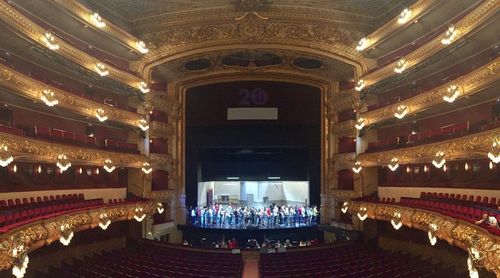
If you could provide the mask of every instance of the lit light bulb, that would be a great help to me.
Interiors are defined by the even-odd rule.
[[[360,117],[360,118],[357,119],[355,126],[356,129],[361,130],[364,126],[365,128],[365,119]]]
[[[392,225],[395,230],[399,230],[402,226],[401,217],[401,213],[397,212],[395,212],[394,217],[395,218],[391,219],[391,223]]]
[[[149,129],[149,125],[147,120],[144,118],[140,120],[139,123],[139,128],[143,131],[147,131]]]
[[[498,139],[494,141],[490,150],[487,155],[490,160],[496,164],[498,164],[500,161],[500,139],[499,141]]]
[[[357,161],[354,163],[354,167],[353,165],[352,169],[356,174],[360,172],[362,170],[362,166],[361,162]]]
[[[97,62],[95,66],[95,70],[99,75],[103,77],[108,75],[109,74],[109,70],[108,70],[106,65],[100,62]]]
[[[142,41],[137,41],[136,44],[137,50],[142,54],[146,54],[149,50],[146,46],[146,44]]]
[[[95,115],[100,122],[103,122],[107,120],[109,118],[104,114],[106,114],[104,109],[100,108],[99,107],[96,111]]]
[[[40,95],[40,98],[47,106],[52,107],[58,104],[59,102],[57,98],[56,97],[55,93],[50,90],[46,89],[48,90],[43,90]]]
[[[402,59],[399,59],[395,66],[394,71],[397,73],[401,73],[406,69],[407,65],[407,61],[405,59],[401,58]]]
[[[148,162],[144,162],[141,169],[145,174],[147,174],[151,173],[153,169],[152,168]]]
[[[3,144],[0,147],[0,165],[1,167],[5,167],[12,163],[14,159],[12,154],[8,149],[7,145]]]
[[[451,44],[454,40],[455,39],[458,32],[455,27],[454,25],[450,25],[445,33],[444,37],[441,41],[442,44],[447,45]]]
[[[367,212],[367,208],[365,207],[361,207],[358,213],[357,214],[357,215],[359,219],[359,220],[364,221],[368,216]]]
[[[444,166],[446,162],[445,155],[444,157],[444,152],[440,151],[439,151],[435,154],[435,158],[432,160],[432,164],[437,168],[440,168]]]
[[[366,84],[364,80],[363,79],[359,79],[361,80],[358,80],[356,86],[355,85],[355,90],[359,92],[360,91],[366,86]]]
[[[113,165],[111,160],[110,159],[106,159],[104,163],[103,168],[109,173],[110,173],[114,171],[116,167]]]
[[[135,209],[135,213],[134,217],[136,221],[141,222],[145,219],[146,215],[143,211],[143,208],[141,207]]]
[[[146,93],[150,92],[150,90],[147,83],[143,81],[142,80],[139,84],[139,89],[142,93],[146,94]]]
[[[430,225],[429,223],[428,237],[431,245],[434,246],[436,244],[437,240],[436,236],[435,238],[435,233],[438,228],[436,224],[432,223]]]
[[[64,227],[64,225],[60,227],[61,235],[59,239],[59,240],[64,246],[68,246],[70,243],[74,235],[74,232],[70,230],[69,229],[69,225],[66,224]]]
[[[61,173],[62,173],[71,167],[71,163],[65,154],[60,154],[58,156],[56,164],[59,169],[60,169]],[[41,171],[41,166],[40,169]]]
[[[411,9],[407,8],[404,8],[402,12],[400,14],[397,20],[397,21],[399,24],[403,24],[409,21],[413,13]]]
[[[388,165],[389,169],[394,172],[395,171],[396,171],[399,166],[399,164],[398,159],[394,157],[394,159],[393,157]]]
[[[368,47],[370,43],[370,40],[368,38],[364,37],[362,38],[361,38],[356,47],[357,52],[358,51],[362,51]]]
[[[348,202],[343,202],[343,207],[342,205],[341,211],[344,213],[346,213],[348,209]]]
[[[101,28],[105,27],[106,25],[106,24],[103,20],[101,16],[96,12],[90,14],[90,20],[96,27]]]
[[[399,105],[397,108],[395,114],[394,112],[394,116],[399,119],[400,119],[404,118],[407,114],[408,113],[408,109],[407,106],[403,105]]]
[[[159,214],[162,214],[164,212],[164,208],[162,203],[157,203],[157,210]]]
[[[48,48],[51,50],[57,50],[60,48],[59,44],[56,43],[55,36],[50,32],[45,32],[41,39],[46,46]]]
[[[449,103],[450,103],[454,102],[459,95],[460,94],[460,90],[458,86],[451,84],[447,89],[447,94],[443,96],[443,100]]]

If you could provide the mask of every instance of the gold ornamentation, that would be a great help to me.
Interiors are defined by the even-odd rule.
[[[333,125],[333,132],[338,136],[347,135],[351,135],[351,136],[355,134],[355,122],[354,120],[350,120],[348,121],[344,121]]]
[[[500,61],[500,57],[496,59],[472,72],[458,78],[448,84],[444,84],[438,87],[422,93],[410,98],[388,106],[363,113],[360,114],[365,120],[365,124],[369,125],[383,121],[392,118],[398,106],[403,105],[410,108],[412,113],[417,113],[436,105],[443,103],[443,98],[449,93],[448,89],[452,83],[453,84],[460,87],[460,96],[462,97],[478,93],[483,89],[494,84],[500,77],[498,74],[498,66]]]

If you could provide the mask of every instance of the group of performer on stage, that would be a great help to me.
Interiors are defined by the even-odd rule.
[[[188,223],[206,227],[232,227],[236,228],[241,227],[255,226],[262,227],[286,227],[309,226],[317,223],[318,214],[318,210],[316,206],[293,205],[286,205],[280,206],[273,204],[267,207],[258,208],[243,206],[222,205],[216,203],[211,206],[190,208]]]

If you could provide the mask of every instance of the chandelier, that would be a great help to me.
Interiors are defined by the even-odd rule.
[[[445,33],[444,37],[441,41],[442,44],[447,45],[451,44],[455,38],[458,33],[454,25],[450,25]]]
[[[356,50],[359,51],[363,51],[365,49],[369,46],[370,40],[368,38],[364,37],[362,38],[361,38],[356,47]]]
[[[439,151],[435,154],[435,158],[432,160],[432,164],[437,168],[441,168],[446,162],[445,155],[444,157],[444,152],[440,151]]]
[[[11,152],[8,149],[7,145],[3,144],[0,147],[0,165],[1,167],[5,167],[12,163],[14,159]]]
[[[61,173],[62,173],[67,170],[67,169],[71,167],[71,163],[65,154],[60,154],[58,156],[56,164],[59,169],[60,169]]]
[[[357,161],[354,163],[354,167],[353,165],[352,169],[356,174],[360,172],[362,170],[362,166],[361,162]]]
[[[400,119],[404,118],[407,114],[408,113],[408,109],[407,106],[403,105],[399,105],[397,108],[395,114],[394,112],[394,116],[399,119]]]
[[[52,107],[58,104],[59,102],[55,95],[55,93],[48,89],[44,90],[43,90],[40,95],[40,98],[47,106]]]
[[[361,118],[358,118],[355,124],[355,128],[359,130],[361,130],[365,125],[365,119],[360,117]]]
[[[90,20],[96,27],[101,28],[105,27],[106,25],[106,24],[103,20],[101,16],[96,12],[90,14]]]
[[[105,114],[105,110],[101,108],[98,108],[96,111],[95,115],[100,122],[103,122],[107,120],[108,118]]]
[[[457,86],[452,84],[447,88],[447,92],[446,95],[443,96],[443,100],[449,103],[450,103],[454,102],[459,95],[460,93],[460,88]]]
[[[395,171],[396,171],[399,166],[399,162],[397,158],[395,156],[394,159],[393,157],[388,165],[389,169],[394,172]]]
[[[500,161],[500,140],[498,139],[494,141],[490,150],[487,155],[490,160],[496,164],[498,164]]]
[[[138,207],[135,209],[135,213],[134,217],[136,221],[141,222],[145,219],[146,215],[143,211],[143,208],[142,207]]]
[[[11,255],[13,259],[12,265],[13,263],[12,274],[17,278],[22,278],[26,274],[26,270],[28,266],[29,260],[29,258],[27,254],[27,249],[25,249],[24,245],[20,245],[16,247],[14,247],[14,248]]]
[[[394,71],[397,73],[401,73],[406,69],[407,65],[407,63],[405,59],[404,58],[400,58],[402,59],[399,59],[395,66]]]
[[[403,24],[409,21],[413,13],[411,9],[407,8],[404,8],[402,12],[400,14],[397,20],[397,21],[399,24]]]
[[[109,74],[109,70],[108,70],[106,65],[100,62],[97,62],[95,66],[95,69],[98,74],[103,77],[108,75]]]
[[[112,162],[109,158],[104,161],[104,163],[103,168],[109,173],[113,172],[114,171],[116,167],[115,167]]]
[[[392,225],[395,230],[399,230],[402,227],[401,214],[400,212],[395,212],[394,215],[393,219],[391,219],[391,223]]]
[[[159,214],[162,214],[164,211],[165,210],[162,203],[158,202],[160,203],[157,203],[157,210]]]
[[[74,232],[70,229],[70,225],[66,223],[67,224],[61,225],[60,229],[61,235],[59,239],[59,240],[64,246],[68,246],[70,243],[74,235]]]
[[[359,220],[364,221],[368,216],[367,212],[367,208],[365,207],[360,207],[359,211],[358,211],[357,215],[359,219]]]
[[[56,43],[55,36],[50,32],[46,32],[41,38],[45,45],[51,50],[57,50],[60,48],[59,44]]]
[[[139,120],[139,128],[143,131],[147,131],[149,129],[149,125],[147,119],[143,118],[144,119]]]
[[[149,50],[146,46],[146,44],[142,41],[137,41],[136,44],[136,46],[138,50],[141,54],[146,54]]]
[[[111,223],[111,221],[108,216],[107,213],[101,213],[99,217],[99,226],[102,230],[106,230],[109,226]]]
[[[145,174],[147,174],[151,173],[153,169],[152,168],[149,163],[150,162],[144,162],[141,169]]]
[[[359,79],[361,80],[358,80],[356,86],[355,85],[355,90],[359,92],[360,91],[366,86],[365,81],[363,79]]]
[[[343,213],[346,213],[348,209],[348,202],[343,202],[343,204],[341,210]]]
[[[438,226],[436,224],[432,223],[429,224],[428,236],[430,243],[433,247],[436,244],[437,240],[436,235],[435,237],[435,233],[438,229]]]
[[[150,90],[146,82],[142,81],[139,84],[139,89],[142,93],[146,94],[146,93],[150,92]]]

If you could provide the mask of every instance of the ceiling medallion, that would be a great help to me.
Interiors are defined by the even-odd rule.
[[[243,40],[252,40],[256,39],[260,37],[264,34],[266,22],[269,18],[260,15],[256,12],[247,12],[240,17],[235,18],[236,22],[237,20],[238,29],[240,36]]]

